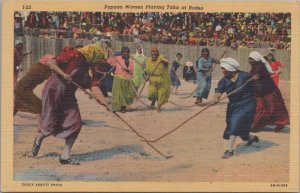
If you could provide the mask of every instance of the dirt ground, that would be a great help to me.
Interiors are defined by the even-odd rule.
[[[153,144],[157,148],[165,154],[175,157],[166,160],[143,142],[121,121],[80,91],[76,93],[84,124],[81,132],[73,148],[73,157],[82,164],[78,166],[62,165],[58,162],[64,143],[62,139],[50,137],[44,140],[37,158],[31,157],[31,150],[34,139],[37,133],[37,121],[34,115],[26,113],[19,113],[15,116],[14,123],[14,180],[73,181],[164,181],[177,182],[181,181],[196,182],[289,182],[289,143],[290,139],[289,125],[280,133],[274,133],[271,127],[257,134],[260,139],[260,143],[255,143],[250,147],[244,146],[245,142],[240,139],[236,141],[235,155],[229,159],[225,160],[221,158],[227,146],[227,141],[222,138],[225,125],[226,101],[209,108],[167,137]],[[154,139],[177,126],[191,116],[200,111],[202,107],[195,106],[188,108],[182,108],[169,103],[164,105],[161,113],[149,109],[136,101],[131,107],[136,109],[124,114],[119,114],[141,134],[149,139]],[[185,106],[194,104],[194,98],[182,99],[180,97],[186,96],[197,86],[190,82],[183,81],[178,95],[171,95],[170,101]],[[281,82],[280,87],[288,109],[290,102],[289,82]],[[142,100],[148,103],[146,86],[142,95]],[[42,85],[35,90],[37,96],[41,95]],[[214,80],[212,90],[216,84]],[[212,91],[209,98],[213,97]]]

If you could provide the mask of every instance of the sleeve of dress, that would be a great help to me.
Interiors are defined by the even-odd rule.
[[[98,84],[99,79],[96,75],[96,71],[93,69],[91,69],[92,74],[92,78],[91,87],[95,87],[99,85]]]
[[[130,73],[133,73],[134,71],[134,61],[131,59],[129,59],[129,64],[130,62],[129,69]]]
[[[221,94],[225,92],[226,90],[226,81],[223,77],[218,83],[217,88],[215,88],[215,93],[221,93]]]
[[[204,66],[203,68],[203,63],[204,61],[200,59],[197,61],[197,63],[198,71],[205,70]]]
[[[77,55],[76,54],[73,49],[71,49],[65,48],[61,53],[54,58],[60,67],[64,67],[65,66],[76,58]]]
[[[114,57],[110,57],[107,59],[107,63],[111,65],[112,66],[116,66],[116,58]]]
[[[261,75],[261,73],[262,69],[263,71],[262,66],[261,64],[254,64],[254,66],[253,64],[250,72],[251,76],[256,75],[256,74]]]

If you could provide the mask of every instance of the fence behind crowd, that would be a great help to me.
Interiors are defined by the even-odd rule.
[[[93,42],[92,40],[85,40],[63,39],[42,38],[36,37],[18,37],[15,39],[20,39],[24,41],[25,47],[27,51],[32,49],[32,54],[27,56],[24,61],[22,73],[26,73],[29,68],[31,64],[37,62],[41,56],[48,53],[53,54],[57,54],[65,47],[69,46],[74,47],[77,45],[85,45],[89,44]],[[193,62],[194,66],[196,61],[201,55],[202,46],[180,45],[156,44],[145,42],[140,44],[143,48],[145,56],[150,57],[151,52],[151,48],[154,46],[158,47],[160,53],[164,55],[168,58],[170,65],[175,59],[178,52],[182,53],[183,57],[181,61],[181,66],[178,70],[178,75],[182,78],[183,67],[187,61]],[[217,59],[221,56],[224,51],[226,50],[225,57],[231,57],[237,60],[241,65],[240,69],[246,71],[250,71],[250,66],[248,62],[248,57],[250,52],[255,50],[259,52],[263,55],[267,55],[271,50],[264,48],[241,48],[235,49],[224,47],[207,47],[210,51],[211,56]],[[272,52],[274,53],[277,60],[281,61],[283,65],[281,77],[282,80],[290,80],[291,54],[291,50],[273,50]],[[139,44],[132,42],[125,42],[117,40],[113,40],[112,44],[114,50],[121,50],[122,46],[129,46],[132,55],[136,52],[136,46]],[[213,79],[218,79],[223,76],[221,72],[217,67],[213,74]]]

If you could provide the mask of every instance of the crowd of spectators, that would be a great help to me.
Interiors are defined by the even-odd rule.
[[[148,42],[157,43],[187,45],[214,46],[224,46],[233,48],[254,47],[265,47],[277,49],[290,49],[291,33],[291,17],[290,13],[194,13],[173,13],[167,12],[163,13],[153,12],[129,13],[95,12],[15,12],[15,21],[14,26],[16,36],[38,36],[42,37],[82,39],[105,38],[110,38],[115,37],[121,40],[126,41]]]

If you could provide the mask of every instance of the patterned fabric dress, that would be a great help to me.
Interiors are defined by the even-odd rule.
[[[169,69],[159,62],[163,61],[162,60],[166,61],[166,59],[163,55],[159,55],[157,61],[152,61],[152,59],[148,59],[146,66],[146,70],[148,73],[153,75],[150,77],[150,82],[149,86],[148,97],[149,100],[153,101],[157,100],[158,101],[158,105],[162,105],[166,103],[167,103],[170,96],[171,86],[171,81],[169,73]],[[156,70],[155,69],[157,65],[159,65]],[[155,70],[153,74],[151,73]]]

